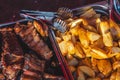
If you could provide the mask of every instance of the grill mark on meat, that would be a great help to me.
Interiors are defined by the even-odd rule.
[[[21,60],[22,56],[14,56],[14,54],[10,55],[12,54],[8,54],[4,55],[2,59],[4,60],[1,60],[6,62],[6,66],[18,63],[18,64],[24,61],[23,60],[22,58]]]
[[[49,74],[45,73],[44,76],[43,74],[44,80],[65,80],[65,78],[61,76],[56,76]]]
[[[35,79],[38,80],[42,78],[43,77],[41,77],[44,72],[45,65],[45,61],[38,59],[36,55],[31,53],[27,54],[25,54],[25,59],[24,63],[23,72],[21,80],[24,80],[24,78],[27,79],[29,79],[30,76],[31,77],[37,78]],[[29,76],[28,78],[24,77],[25,75]]]
[[[20,54],[20,56],[23,55],[22,49],[17,41],[17,39],[14,33],[10,31],[11,32],[7,31],[9,32],[2,32],[2,34],[3,38],[2,36],[3,41],[4,45],[3,43],[4,46],[3,51],[6,52],[10,53],[11,55],[11,53],[19,56]]]
[[[33,25],[33,24],[28,25],[24,26],[23,25],[21,29],[20,25],[17,24],[14,29],[17,35],[19,35],[22,39],[30,48],[36,52],[44,59],[49,60],[53,55],[51,50],[50,50],[48,46],[39,35]]]
[[[0,73],[0,80],[5,80],[5,76],[4,75]]]
[[[5,31],[1,32],[2,34],[2,40],[3,42],[2,47],[3,51],[1,60],[3,68],[3,74],[6,76],[7,80],[15,80],[18,74],[22,68],[23,60],[24,60],[23,56],[23,52],[21,47],[18,42],[18,41],[14,32],[8,31],[3,32]]]
[[[31,54],[27,55],[29,54],[25,54],[25,65],[29,65],[27,66],[34,70],[36,70],[42,72],[44,71],[45,63],[45,61],[38,59],[35,55]]]
[[[20,80],[42,80],[42,78],[37,78],[33,76],[26,75],[22,75]]]
[[[27,44],[28,44],[33,41],[32,35],[27,35],[29,36],[23,37],[24,42],[25,40]],[[28,39],[30,40],[27,40]]]

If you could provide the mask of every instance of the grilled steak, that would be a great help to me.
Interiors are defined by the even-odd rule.
[[[46,73],[43,75],[44,79],[45,80],[65,80],[65,78],[61,76],[57,76]]]
[[[6,77],[8,80],[15,80],[18,74],[22,68],[22,65],[24,60],[23,56],[24,54],[21,47],[18,42],[18,41],[14,32],[8,31],[3,32],[5,31],[1,32],[2,34],[2,38],[3,42],[2,47],[3,51],[1,60],[3,68],[3,73]]]
[[[44,71],[45,65],[45,61],[39,59],[33,54],[25,54],[25,61],[23,69],[23,73],[21,79],[22,80],[41,80],[42,79],[42,75]]]
[[[51,50],[50,50],[48,46],[40,36],[37,32],[37,31],[32,23],[29,22],[27,25],[23,25],[17,24],[16,25],[14,29],[17,35],[19,35],[22,39],[30,48],[36,52],[44,59],[49,60],[52,56],[53,55]]]

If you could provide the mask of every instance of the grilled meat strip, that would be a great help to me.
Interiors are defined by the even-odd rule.
[[[21,80],[41,80],[42,79],[42,75],[44,71],[45,65],[45,61],[38,59],[35,54],[25,54],[25,61],[23,69],[23,73],[21,77]]]
[[[2,74],[0,74],[0,80],[5,80],[5,76]]]
[[[65,80],[65,78],[61,76],[56,76],[46,73],[43,75],[44,79],[45,80]]]
[[[3,70],[2,65],[0,60],[0,80],[5,80],[5,76],[3,75],[2,70],[2,68]]]
[[[18,42],[18,41],[14,32],[8,31],[4,31],[0,33],[2,33],[2,38],[3,42],[2,47],[3,51],[1,60],[3,68],[3,74],[6,76],[7,80],[15,80],[18,74],[22,68],[22,65],[24,60],[23,56],[24,54],[21,47]]]
[[[23,25],[17,24],[16,25],[14,29],[17,35],[19,35],[22,39],[31,49],[35,51],[44,59],[48,60],[53,56],[52,52],[49,48],[48,46],[43,40],[37,32],[37,31],[32,23],[28,22],[28,24],[27,25]]]

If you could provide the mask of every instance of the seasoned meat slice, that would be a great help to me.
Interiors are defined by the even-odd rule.
[[[33,53],[34,54],[28,53],[30,54],[25,54],[25,60],[23,69],[23,73],[21,77],[21,80],[41,80],[42,79],[42,75],[44,72],[45,65],[45,61],[38,59],[36,55]]]
[[[23,56],[24,54],[20,45],[18,41],[14,32],[8,31],[4,31],[0,33],[2,33],[2,40],[3,42],[2,47],[3,51],[1,60],[3,68],[3,73],[6,77],[8,80],[12,80],[16,79],[16,78],[18,74],[22,68],[22,65],[24,60]]]
[[[15,28],[14,29],[17,35],[18,35],[22,38],[23,42],[25,42],[30,48],[36,52],[44,59],[48,60],[53,56],[52,52],[49,48],[47,44],[46,44],[42,38],[37,32],[37,31],[32,23],[29,22],[28,25],[24,25],[16,24]]]
[[[5,76],[4,75],[0,73],[0,80],[5,80]]]
[[[57,76],[45,73],[44,72],[43,78],[44,76],[44,80],[65,80],[65,78],[61,76]]]

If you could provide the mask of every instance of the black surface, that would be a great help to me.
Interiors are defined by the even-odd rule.
[[[102,0],[0,0],[0,23],[3,23],[16,20],[20,19],[19,12],[20,10],[25,9],[35,10],[50,11],[55,11],[60,7],[67,7],[71,9],[74,8],[89,4],[94,3],[100,1],[104,1]]]

